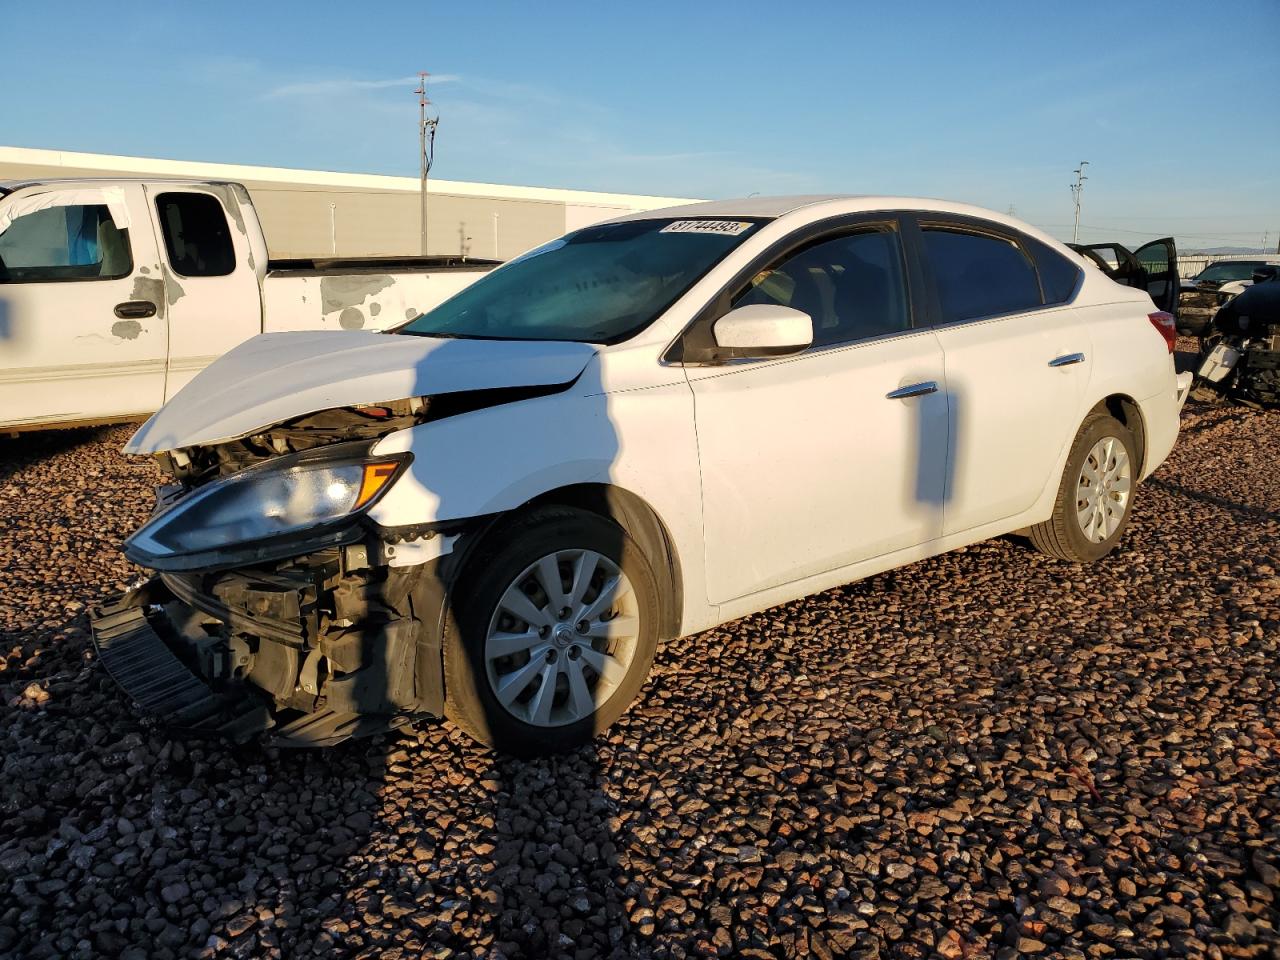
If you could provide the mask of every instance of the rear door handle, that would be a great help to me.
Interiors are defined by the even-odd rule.
[[[1057,357],[1049,361],[1048,366],[1056,368],[1081,363],[1086,359],[1084,353],[1072,353]]]
[[[157,305],[151,301],[141,300],[121,302],[114,307],[114,314],[121,319],[141,319],[155,316],[157,312]]]
[[[905,399],[934,393],[938,391],[938,384],[933,381],[927,381],[902,387],[887,394],[886,399]]]

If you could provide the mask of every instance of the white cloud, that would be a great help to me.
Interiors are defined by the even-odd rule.
[[[419,81],[417,75],[391,79],[364,80],[354,79],[331,79],[291,83],[278,86],[268,91],[263,97],[270,99],[296,97],[334,97],[387,89],[416,87]],[[461,76],[453,74],[441,74],[428,76],[428,91],[435,84],[461,82]]]

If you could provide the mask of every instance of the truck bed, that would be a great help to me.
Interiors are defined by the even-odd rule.
[[[264,327],[265,332],[324,329],[361,329],[380,330],[398,326],[445,301],[499,264],[494,260],[432,256],[428,257],[397,257],[278,259],[270,261],[263,285]]]
[[[453,256],[405,256],[399,257],[290,258],[272,259],[268,261],[268,272],[301,275],[316,273],[385,273],[422,272],[440,270],[480,271],[485,272],[499,265],[501,261]]]

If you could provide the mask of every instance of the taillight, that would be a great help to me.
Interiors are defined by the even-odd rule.
[[[1174,353],[1177,335],[1175,316],[1162,310],[1148,315],[1148,319],[1165,340],[1170,354]]]

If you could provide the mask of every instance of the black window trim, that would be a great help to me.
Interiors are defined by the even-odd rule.
[[[152,204],[155,210],[156,220],[160,234],[160,246],[168,269],[176,276],[186,280],[194,280],[219,279],[233,275],[238,271],[240,264],[235,248],[235,244],[228,212],[221,198],[216,194],[205,190],[175,187],[155,194]],[[172,194],[187,195],[199,195],[209,197],[216,203],[222,215],[227,231],[227,238],[232,250],[231,269],[228,273],[191,275],[181,273],[174,265],[167,234],[167,226],[160,212],[160,199]]]
[[[801,226],[773,242],[738,271],[699,311],[663,352],[661,363],[694,366],[718,366],[794,359],[910,335],[925,326],[919,322],[918,313],[926,294],[916,253],[904,235],[907,220],[901,211],[888,210],[836,215]],[[812,346],[792,354],[743,358],[717,357],[712,332],[715,322],[732,309],[732,300],[758,273],[812,246],[868,229],[881,229],[896,235],[905,283],[908,325],[904,330]]]
[[[1054,310],[1073,305],[1083,284],[1084,273],[1082,268],[1077,267],[1077,278],[1069,298],[1063,301],[1048,302],[1041,274],[1040,264],[1025,241],[1031,238],[1014,228],[980,218],[937,211],[912,211],[913,230],[908,231],[910,241],[916,248],[918,260],[927,279],[927,309],[932,327],[945,328],[1009,318],[1049,310]],[[1041,303],[1034,307],[950,321],[941,322],[942,310],[931,266],[925,253],[923,233],[928,227],[992,238],[1012,243],[1031,265],[1036,277]]]
[[[1084,268],[1057,251],[1044,241],[1024,234],[1018,234],[1040,244],[1050,256],[1056,256],[1063,260],[1066,264],[1075,270],[1075,280],[1068,295],[1065,299],[1052,302],[1048,302],[1048,298],[1041,273],[1042,269],[1040,261],[1035,255],[1033,249],[1031,253],[1032,261],[1036,266],[1037,274],[1040,278],[1042,298],[1046,301],[1043,305],[1042,309],[1050,309],[1073,305],[1083,285],[1085,276]]]

